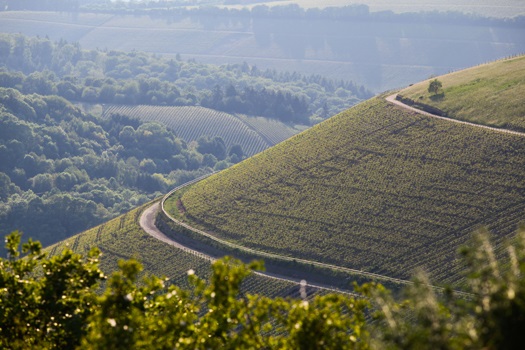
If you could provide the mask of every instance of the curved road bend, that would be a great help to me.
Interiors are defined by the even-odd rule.
[[[395,98],[399,95],[396,93],[385,98],[389,102],[396,105],[411,111],[427,116],[444,120],[461,124],[464,124],[481,128],[487,129],[498,132],[516,135],[523,136],[525,137],[525,133],[521,132],[487,126],[469,122],[441,116],[430,113],[416,108],[405,104]]]
[[[160,209],[160,202],[152,205],[146,209],[145,209],[140,218],[139,222],[141,227],[146,233],[163,242],[189,253],[212,262],[216,261],[217,259],[211,256],[195,250],[177,242],[160,231],[155,225],[155,218]],[[254,271],[255,274],[265,277],[297,284],[301,284],[301,281],[283,276],[278,276],[273,274]],[[350,292],[314,284],[307,283],[306,285],[314,288],[321,289],[337,293],[341,293],[349,295],[356,296],[356,294]]]
[[[139,222],[142,229],[150,235],[159,240],[189,253],[201,256],[206,259],[211,261],[215,261],[216,259],[210,256],[203,254],[181,244],[175,241],[167,236],[163,233],[155,226],[155,222],[156,216],[160,209],[160,202],[158,202],[145,209],[140,218]]]

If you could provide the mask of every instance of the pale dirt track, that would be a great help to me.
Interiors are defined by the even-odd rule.
[[[216,259],[210,256],[203,254],[181,244],[175,241],[167,236],[158,229],[155,225],[155,218],[159,211],[160,207],[160,203],[156,203],[145,209],[140,218],[140,225],[143,230],[150,235],[159,240],[163,242],[185,251],[193,254],[198,255],[206,259],[211,261],[215,261]]]
[[[386,97],[387,101],[403,108],[417,113],[423,115],[452,122],[476,127],[486,129],[497,132],[515,135],[524,136],[525,138],[525,133],[521,132],[513,131],[505,129],[496,128],[478,124],[459,120],[451,118],[439,116],[416,108],[411,106],[409,106],[398,100],[396,101],[397,93]]]

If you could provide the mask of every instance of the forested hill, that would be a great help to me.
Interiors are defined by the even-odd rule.
[[[347,108],[361,100],[370,97],[371,93],[361,86],[357,86],[351,82],[330,80],[319,76],[306,76],[296,73],[279,73],[270,70],[260,71],[257,67],[244,64],[217,66],[161,57],[136,51],[126,53],[117,51],[84,50],[77,44],[63,41],[55,42],[45,38],[32,38],[19,35],[0,34],[0,86],[16,88],[25,93],[36,93],[44,95],[58,95],[72,101],[96,103],[164,105],[181,106],[201,106],[228,112],[275,118],[287,123],[310,124],[311,119],[319,121]]]
[[[65,238],[133,208],[167,191],[173,186],[212,171],[214,166],[223,168],[243,157],[242,150],[227,150],[221,138],[214,138],[191,149],[163,125],[143,122],[123,116],[101,119],[82,113],[68,101],[58,96],[25,95],[14,89],[0,88],[0,226],[3,234],[18,229],[25,233],[25,238],[32,237],[47,245]],[[209,142],[213,150],[205,149]],[[199,149],[208,154],[199,153]]]
[[[181,215],[190,223],[219,237],[253,249],[373,272],[393,277],[408,278],[416,267],[425,269],[438,281],[458,282],[461,277],[455,254],[459,246],[467,241],[473,230],[484,225],[493,230],[499,243],[513,233],[524,218],[525,198],[525,143],[522,135],[513,135],[476,126],[461,124],[418,114],[387,102],[383,97],[376,97],[330,119],[240,164],[194,185],[184,193],[178,206],[185,209]],[[496,93],[492,103],[503,106],[511,100],[497,98]],[[485,77],[489,82],[492,71],[487,69]],[[496,92],[501,85],[491,85]]]

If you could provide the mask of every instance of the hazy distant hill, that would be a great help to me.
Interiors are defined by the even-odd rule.
[[[255,249],[381,273],[385,275],[408,278],[415,268],[424,268],[438,281],[457,282],[460,277],[455,261],[457,248],[466,242],[474,230],[485,225],[496,234],[498,243],[513,233],[525,213],[525,137],[420,115],[390,104],[381,96],[363,103],[264,152],[195,185],[182,195],[186,220],[220,237]],[[509,108],[514,104],[522,104],[521,99],[496,98],[492,102]],[[489,79],[494,70],[486,69],[484,78]],[[498,65],[507,65],[509,61],[499,61]],[[494,93],[500,85],[492,85]]]
[[[297,4],[306,8],[321,8],[338,6],[359,5],[365,4],[369,7],[371,11],[392,11],[396,13],[427,11],[458,11],[486,16],[501,17],[511,17],[525,14],[525,5],[523,1],[519,0],[500,0],[496,2],[493,0],[478,0],[474,1],[466,0],[442,0],[438,1],[432,0],[422,0],[407,2],[403,2],[392,0],[388,1],[382,0],[288,0],[266,1],[262,0],[260,1],[253,1],[255,6],[262,4],[269,6],[279,6],[291,4]],[[238,0],[240,1],[227,1],[230,3],[246,3],[246,1]],[[246,6],[244,5],[229,5],[232,6]]]
[[[259,11],[255,13],[228,14],[208,9],[190,14],[160,15],[123,15],[80,13],[73,15],[65,13],[23,12],[0,12],[0,31],[45,36],[55,40],[62,38],[73,42],[78,41],[84,48],[132,51],[136,50],[175,56],[180,53],[183,58],[194,58],[202,62],[220,64],[242,63],[255,64],[261,69],[273,69],[323,75],[329,78],[351,80],[377,92],[400,87],[425,79],[431,75],[441,74],[507,56],[525,52],[524,27],[509,20],[472,19],[458,14],[428,14],[395,15],[390,13],[374,14],[364,10],[348,10],[350,17],[339,19],[338,15],[344,16],[346,12],[336,10],[327,16],[296,17],[297,9]]]

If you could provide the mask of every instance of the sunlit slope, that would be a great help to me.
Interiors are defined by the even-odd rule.
[[[168,283],[188,288],[187,272],[191,269],[201,278],[207,279],[211,271],[211,261],[173,247],[150,236],[141,229],[138,222],[141,214],[146,207],[152,204],[147,204],[110,221],[46,248],[43,250],[52,255],[60,254],[66,246],[78,253],[85,254],[93,247],[98,247],[102,253],[100,264],[101,268],[107,275],[118,269],[118,260],[134,258],[140,261],[144,267],[143,275],[149,274],[168,277]],[[265,295],[271,297],[300,297],[300,285],[296,283],[252,274],[243,284],[243,292]],[[313,287],[307,287],[308,298],[318,294],[326,294],[327,290],[320,290]]]
[[[109,105],[103,110],[103,115],[107,117],[113,114],[121,114],[148,122],[158,122],[173,130],[177,135],[188,142],[194,141],[203,136],[220,136],[225,142],[227,149],[236,144],[241,145],[245,154],[251,156],[264,150],[296,134],[300,131],[279,121],[261,117],[253,117],[242,115],[237,115],[202,107],[182,106],[158,106],[140,105],[136,106],[118,105]]]
[[[419,115],[390,104],[379,97],[361,104],[250,159],[194,185],[182,197],[186,220],[223,238],[256,249],[375,272],[394,277],[408,278],[415,268],[424,267],[438,281],[457,281],[459,277],[455,261],[457,248],[466,242],[473,230],[484,224],[497,234],[499,241],[514,232],[519,221],[525,218],[525,139],[521,137]]]
[[[450,117],[491,126],[507,128],[521,131],[525,131],[525,55],[515,58],[502,60],[438,77],[443,86],[442,93],[435,95],[428,92],[429,80],[421,82],[401,91],[400,95],[410,99],[416,103],[422,103],[439,109]]]

